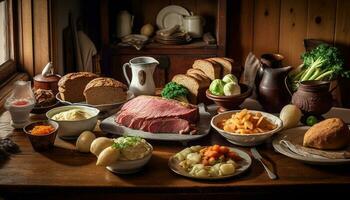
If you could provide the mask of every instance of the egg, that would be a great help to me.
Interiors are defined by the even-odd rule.
[[[154,29],[153,25],[149,24],[144,24],[146,25],[142,26],[141,31],[140,31],[142,35],[148,36],[149,37],[153,34],[154,30]]]
[[[76,149],[81,152],[90,152],[90,147],[93,141],[95,140],[96,136],[90,131],[85,131],[81,133],[76,142]]]

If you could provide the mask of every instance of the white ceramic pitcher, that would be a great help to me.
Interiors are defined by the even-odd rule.
[[[135,57],[128,62],[130,63],[125,63],[123,66],[123,72],[126,80],[129,85],[129,90],[135,94],[135,96],[142,95],[154,95],[155,93],[155,85],[153,77],[153,73],[155,69],[155,68],[159,63],[157,60],[152,57]],[[132,73],[132,77],[131,82],[127,74],[126,69],[127,66],[131,68]]]

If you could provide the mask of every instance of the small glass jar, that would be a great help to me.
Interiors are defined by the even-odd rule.
[[[14,89],[10,97],[6,100],[5,104],[5,108],[10,112],[11,116],[11,125],[15,128],[22,128],[26,125],[28,124],[30,111],[34,108],[35,102],[34,94],[33,93],[31,88],[31,84],[30,82],[22,81],[16,81],[14,85]]]

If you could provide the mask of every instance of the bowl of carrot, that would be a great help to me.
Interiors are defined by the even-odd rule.
[[[28,137],[31,143],[34,150],[37,151],[45,151],[50,150],[53,148],[57,133],[59,127],[58,123],[57,123],[53,121],[49,121],[45,120],[46,121],[39,121],[29,124],[23,128],[24,131]]]

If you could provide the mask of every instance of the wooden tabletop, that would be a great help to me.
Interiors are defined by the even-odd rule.
[[[132,194],[133,199],[153,199],[157,198],[174,199],[188,199],[189,197],[208,198],[231,197],[254,198],[266,195],[278,195],[303,196],[307,193],[314,193],[321,194],[331,192],[346,193],[350,185],[350,173],[349,166],[316,166],[304,164],[275,152],[269,142],[257,147],[270,167],[278,176],[278,180],[270,180],[260,163],[254,160],[250,170],[237,177],[220,181],[197,181],[182,177],[173,173],[168,166],[168,160],[170,156],[184,148],[180,143],[148,141],[154,146],[154,152],[150,161],[141,172],[130,175],[117,175],[110,172],[103,167],[96,166],[96,157],[91,154],[78,152],[69,148],[73,144],[60,140],[56,140],[56,146],[51,152],[39,153],[33,150],[28,139],[21,130],[16,130],[9,136],[21,147],[21,153],[14,155],[7,161],[0,163],[0,200],[2,195],[12,197],[19,193],[29,195],[55,194],[48,197],[56,199],[73,197],[88,198],[94,198],[98,195],[128,197]],[[218,144],[232,146],[215,131],[211,131],[209,135],[197,141],[192,142],[187,145],[207,145]],[[7,115],[3,115],[0,119],[3,123]],[[248,152],[249,148],[236,147]]]

